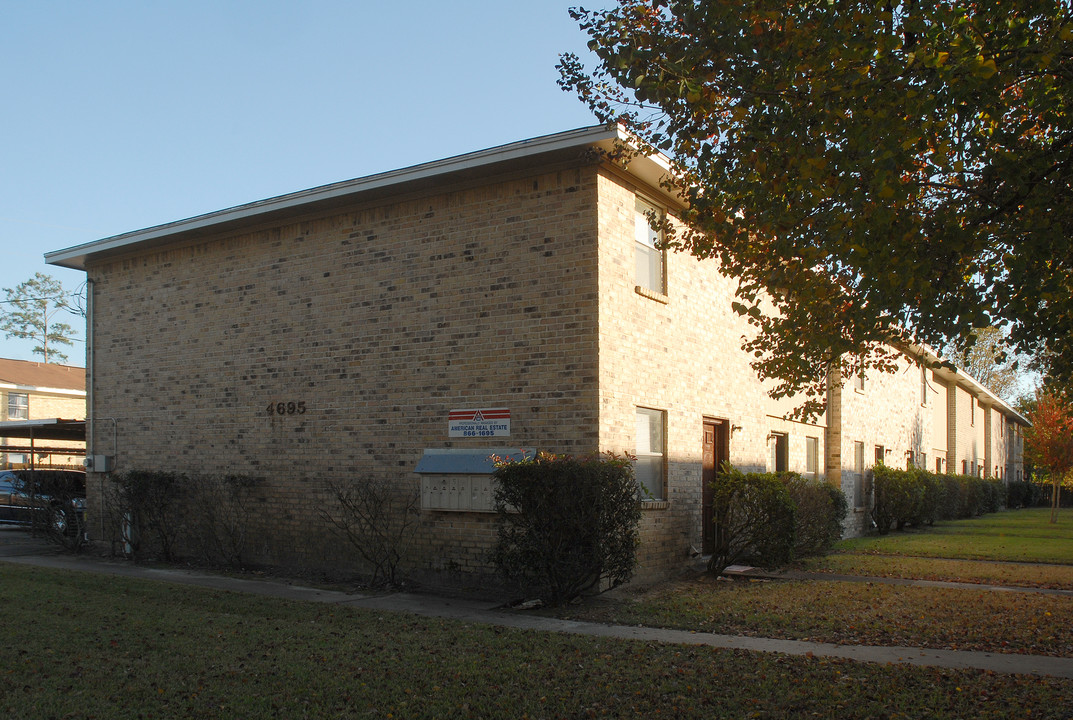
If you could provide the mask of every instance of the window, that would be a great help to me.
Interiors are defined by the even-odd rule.
[[[885,464],[885,448],[881,445],[875,445],[875,458],[874,465],[881,465]]]
[[[659,230],[652,228],[649,218],[650,213],[660,214],[655,207],[638,198],[636,202],[635,214],[636,280],[638,288],[665,295],[664,251],[658,247],[662,235]]]
[[[941,457],[935,457],[935,471],[938,475],[942,473],[942,467],[943,461]]]
[[[916,461],[916,457],[914,451],[910,450],[907,453],[907,458],[906,469],[908,470],[913,468]]]
[[[927,369],[923,365],[921,368],[921,397],[920,401],[921,405],[926,407],[928,403],[928,394]]]
[[[8,419],[13,420],[24,419],[28,419],[28,394],[22,393],[8,393]]]
[[[863,369],[853,376],[853,386],[856,392],[864,392],[866,383],[865,375]]]
[[[769,438],[769,471],[774,472],[783,472],[788,470],[788,435],[784,433],[773,433]]]
[[[636,408],[636,453],[635,473],[640,484],[646,491],[646,500],[665,500],[664,485],[664,469],[665,441],[664,437],[665,411],[642,408]]]
[[[962,460],[962,467],[961,474],[963,475],[967,475],[968,473],[968,464],[966,460]]]
[[[818,438],[814,437],[806,437],[806,472],[814,476],[818,474]]]
[[[855,477],[853,501],[855,507],[864,507],[864,463],[865,451],[863,442],[854,442],[854,469]]]

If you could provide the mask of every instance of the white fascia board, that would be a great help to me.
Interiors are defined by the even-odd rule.
[[[1030,427],[1032,423],[989,389],[961,368],[956,365],[953,370],[945,368],[941,369],[941,374],[959,386],[963,387],[976,397],[982,397],[1006,415],[1021,424]],[[914,354],[925,357],[929,362],[942,362],[946,361],[935,351],[929,347],[914,344],[909,347]]]
[[[19,392],[40,393],[44,393],[58,395],[65,395],[75,397],[85,397],[87,391],[68,388],[52,388],[40,386],[22,385],[15,383],[0,381],[0,388]]]
[[[206,231],[224,223],[252,222],[269,213],[299,209],[305,206],[410,182],[432,179],[452,173],[481,168],[497,163],[520,160],[558,151],[595,145],[610,150],[616,141],[627,141],[631,138],[621,126],[593,126],[517,142],[484,150],[352,180],[331,184],[213,212],[174,222],[114,236],[45,254],[45,261],[50,264],[84,270],[87,257],[96,253],[121,251],[142,243],[192,231]],[[668,170],[670,166],[664,158],[654,157],[649,161]]]

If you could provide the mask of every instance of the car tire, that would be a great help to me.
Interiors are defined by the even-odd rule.
[[[70,529],[68,513],[61,507],[57,506],[52,506],[50,516],[50,529],[57,534],[62,535],[66,535]]]

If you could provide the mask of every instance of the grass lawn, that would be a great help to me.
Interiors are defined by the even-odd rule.
[[[848,644],[895,645],[1073,657],[1073,597],[1052,595],[898,586],[875,583],[803,581],[753,582],[718,580],[702,576],[691,580],[661,585],[645,593],[623,591],[618,602],[600,600],[560,612],[567,617],[596,621],[689,629],[721,633],[810,640]],[[909,532],[843,541],[837,554],[809,561],[804,567],[838,573],[1073,588],[1073,516],[1056,526],[1047,522],[1049,510],[1016,510]],[[1013,563],[1023,555],[1067,565]],[[946,559],[975,556],[1001,559],[1000,563]],[[908,548],[933,557],[907,557]]]
[[[297,603],[161,583],[0,564],[0,606],[3,610],[0,656],[0,713],[12,718],[220,717],[225,718],[587,718],[638,717],[709,718],[733,717],[946,718],[1067,718],[1073,703],[1073,682],[1051,679],[858,663],[519,631],[342,607]]]
[[[872,583],[798,581],[747,582],[720,580],[702,576],[692,580],[665,584],[642,594],[623,593],[621,602],[592,602],[557,612],[558,616],[600,622],[677,628],[727,634],[807,640],[845,644],[890,645],[1073,657],[1073,598],[970,590],[895,586]]]
[[[801,564],[810,571],[890,577],[913,578],[1073,590],[1073,512],[1063,510],[1056,525],[1049,523],[1050,509],[1035,508],[990,514],[975,519],[940,523],[936,526],[842,541],[835,552],[823,558],[810,558]]]
[[[810,558],[799,564],[803,569],[814,572],[881,577],[922,579],[1020,587],[1031,587],[1073,590],[1073,565],[1064,566],[948,559],[929,557],[912,557],[893,555],[880,555],[855,552],[837,552],[821,558]]]
[[[1050,509],[1034,508],[995,513],[968,520],[939,523],[933,527],[892,532],[885,536],[872,536],[847,540],[839,544],[840,549],[847,552],[892,554],[910,556],[1073,565],[1073,512],[1065,510],[1060,513],[1058,524],[1049,523]]]

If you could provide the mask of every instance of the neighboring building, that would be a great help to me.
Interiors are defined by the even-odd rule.
[[[693,548],[705,547],[705,487],[724,460],[748,469],[793,469],[838,482],[851,491],[877,457],[904,465],[907,452],[920,452],[921,462],[954,446],[957,457],[1009,467],[1008,446],[984,433],[981,443],[963,443],[962,415],[951,410],[954,433],[939,431],[935,414],[943,393],[970,394],[1010,427],[1025,420],[962,375],[933,374],[923,403],[919,370],[871,379],[858,394],[850,385],[839,391],[841,424],[791,422],[783,418],[791,404],[770,399],[739,345],[751,328],[730,309],[735,283],[720,275],[716,262],[662,251],[645,215],[652,211],[674,217],[682,201],[659,183],[669,168],[660,158],[634,158],[626,167],[606,158],[622,131],[599,127],[562,133],[245,205],[48,254],[49,263],[86,270],[89,286],[90,447],[93,454],[113,454],[116,467],[264,476],[258,561],[326,566],[349,563],[348,550],[332,537],[318,511],[330,500],[329,486],[383,477],[402,489],[421,489],[423,523],[413,569],[442,575],[485,572],[495,530],[487,456],[530,448],[573,455],[607,451],[636,454],[638,475],[648,492],[642,522],[641,577],[656,577],[682,565]],[[853,464],[857,444],[867,449],[859,466]]]
[[[5,437],[3,422],[49,419],[84,420],[86,416],[85,370],[79,367],[6,359],[0,359],[0,468],[25,467],[82,467],[85,444],[80,442],[62,441],[49,441],[42,444],[32,443],[24,437]]]

